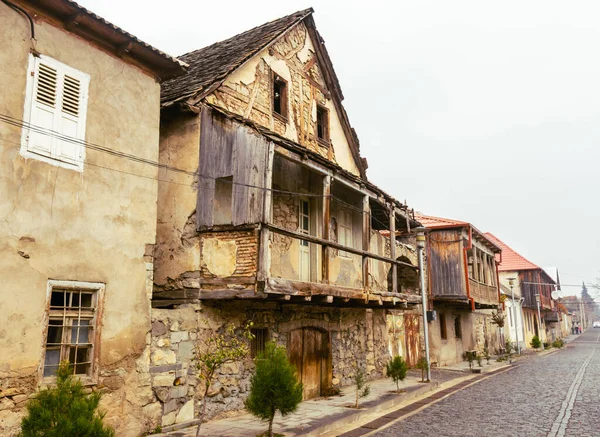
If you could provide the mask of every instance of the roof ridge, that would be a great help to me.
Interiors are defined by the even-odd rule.
[[[302,19],[314,12],[314,8],[310,7],[304,10],[300,10],[282,17],[277,18],[263,23],[252,28],[244,31],[225,39],[214,42],[205,46],[177,56],[179,58],[196,53],[214,45],[222,43],[239,37],[246,34],[253,32],[262,27],[275,23],[279,21],[285,20],[295,15],[301,14],[304,15]]]

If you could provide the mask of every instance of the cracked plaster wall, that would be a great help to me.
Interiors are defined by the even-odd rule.
[[[153,412],[143,409],[147,402],[143,372],[147,337],[150,327],[150,301],[152,277],[152,258],[145,245],[155,243],[157,181],[156,168],[88,149],[83,172],[61,168],[33,159],[25,159],[20,154],[21,129],[0,122],[0,193],[0,274],[3,282],[0,303],[4,316],[0,321],[0,434],[8,435],[18,427],[26,400],[37,386],[37,374],[42,358],[47,279],[99,282],[106,284],[100,348],[100,375],[98,388],[106,392],[101,405],[108,411],[106,419],[122,436],[137,435],[151,425]],[[136,67],[89,45],[86,41],[50,24],[38,16],[35,21],[37,51],[90,75],[85,141],[154,161],[158,160],[159,110],[159,85],[155,79]],[[0,86],[2,90],[0,113],[19,119],[23,118],[27,66],[30,47],[29,26],[24,16],[0,4]]]

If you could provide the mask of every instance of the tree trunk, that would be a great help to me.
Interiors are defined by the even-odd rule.
[[[269,422],[268,433],[268,437],[273,437],[273,432],[272,428],[273,426],[274,414],[270,416]]]
[[[210,386],[210,382],[209,380],[206,384],[204,393],[203,398],[203,403],[201,413],[199,419],[200,420],[197,427],[196,433],[196,437],[200,437],[200,431],[201,427],[205,414],[206,410],[207,398],[207,394],[209,390]]]

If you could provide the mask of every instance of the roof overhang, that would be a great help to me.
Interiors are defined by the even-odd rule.
[[[146,43],[129,33],[71,0],[10,0],[31,14],[33,19],[46,18],[58,23],[68,31],[85,39],[116,56],[132,62],[155,76],[160,81],[175,77],[185,73],[186,64]]]

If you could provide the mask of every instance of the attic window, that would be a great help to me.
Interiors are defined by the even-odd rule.
[[[317,118],[316,122],[317,138],[318,140],[324,142],[329,142],[329,117],[328,110],[324,107],[320,105],[317,105]]]
[[[273,113],[278,115],[284,118],[287,118],[287,82],[275,73],[273,76]]]

